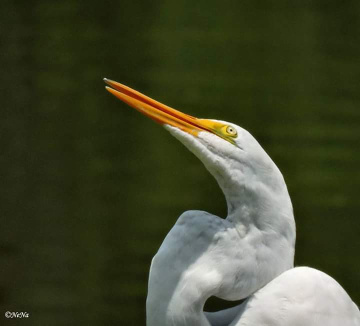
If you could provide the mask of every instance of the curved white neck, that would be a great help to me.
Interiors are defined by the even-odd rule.
[[[229,198],[241,204],[236,205],[225,220],[203,212],[190,211],[182,215],[167,236],[152,262],[149,279],[149,288],[147,302],[147,326],[163,326],[167,325],[178,326],[206,326],[210,325],[203,311],[206,300],[213,295],[229,300],[236,300],[244,298],[250,295],[284,271],[293,267],[295,232],[290,199],[288,209],[277,207],[277,203],[283,201],[270,198],[266,198],[267,190],[257,190],[254,194],[252,189],[245,189],[238,198],[234,197]],[[265,203],[269,200],[275,201],[274,207],[265,204],[259,206],[253,202],[252,196],[261,196],[261,203]],[[218,242],[218,233],[222,242]],[[286,218],[282,214],[290,214]],[[233,189],[229,193],[234,194]]]

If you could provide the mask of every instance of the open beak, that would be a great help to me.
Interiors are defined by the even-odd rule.
[[[225,126],[218,122],[210,120],[196,118],[178,111],[152,99],[126,86],[114,81],[104,78],[104,82],[108,84],[110,87],[106,86],[106,89],[113,95],[150,118],[161,124],[167,124],[180,129],[196,137],[200,131],[206,131],[219,135],[220,130]]]

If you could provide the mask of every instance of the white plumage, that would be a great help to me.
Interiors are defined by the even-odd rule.
[[[228,215],[225,219],[200,211],[189,211],[182,214],[164,240],[151,265],[147,301],[147,326],[153,326],[326,326],[360,326],[360,312],[343,288],[331,277],[317,270],[306,267],[293,268],[296,231],[291,201],[282,175],[274,163],[250,133],[235,125],[222,121],[197,119],[170,108],[116,82],[105,80],[112,88],[107,88],[111,93],[144,114],[159,122],[201,160],[217,181],[225,196],[228,208]],[[213,295],[228,300],[248,299],[238,306],[218,312],[208,313],[203,311],[206,300]]]

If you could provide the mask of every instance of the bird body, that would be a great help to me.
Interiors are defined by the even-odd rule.
[[[224,219],[202,211],[189,211],[182,214],[164,240],[151,265],[149,279],[147,303],[147,326],[154,326],[255,326],[321,326],[325,325],[360,326],[360,314],[358,309],[338,283],[322,272],[307,267],[293,268],[296,231],[292,205],[284,179],[279,169],[251,134],[239,126],[223,121],[196,118],[177,111],[123,85],[113,81],[105,80],[112,88],[107,87],[108,91],[123,101],[162,125],[200,159],[217,181],[225,196],[228,208],[228,216]],[[206,300],[213,295],[228,300],[237,300],[247,298],[240,306],[209,314],[203,311]]]
[[[248,245],[252,241],[246,237],[242,240],[232,223],[205,212],[197,211],[188,211],[181,216],[164,240],[159,250],[153,259],[150,271],[147,304],[147,325],[226,326],[319,326],[323,325],[334,326],[360,326],[360,314],[357,307],[342,287],[333,278],[313,268],[284,266],[284,271],[277,276],[279,263],[253,259],[259,250],[268,250],[254,242],[254,246]],[[235,307],[218,312],[208,313],[203,311],[206,300],[213,295],[226,300],[236,300],[248,297],[245,302]]]

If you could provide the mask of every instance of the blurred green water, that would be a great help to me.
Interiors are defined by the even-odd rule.
[[[0,311],[29,311],[28,325],[143,325],[148,271],[152,257],[179,215],[187,209],[203,209],[224,217],[226,209],[220,190],[198,160],[161,128],[116,100],[104,91],[102,77],[115,79],[185,112],[196,116],[231,121],[248,129],[261,143],[284,173],[294,205],[297,224],[297,265],[309,265],[327,272],[340,282],[356,302],[360,303],[359,225],[358,218],[360,185],[359,162],[360,124],[359,95],[360,67],[360,6],[359,2],[307,1],[290,3],[286,1],[211,1],[107,2],[66,0],[55,4],[44,0],[26,2],[3,0],[0,6],[1,153],[0,158],[1,191],[0,202],[2,227],[0,231]]]

